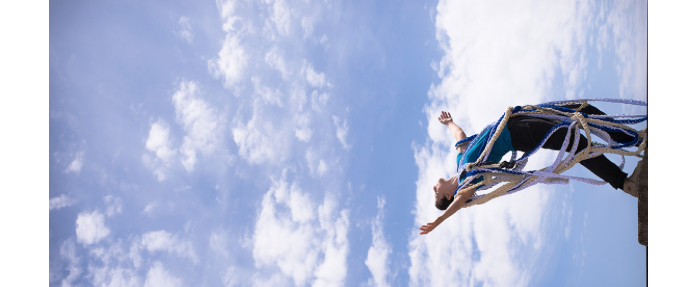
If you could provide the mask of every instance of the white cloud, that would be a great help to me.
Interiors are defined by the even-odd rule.
[[[67,173],[72,172],[76,174],[79,174],[81,170],[83,164],[84,158],[84,151],[80,151],[75,153],[75,157],[74,158],[68,166],[65,171]]]
[[[326,165],[324,160],[321,159],[318,165],[317,172],[318,175],[323,175],[327,170],[327,165]]]
[[[167,166],[176,153],[175,149],[171,147],[171,141],[169,136],[170,132],[169,126],[163,119],[158,119],[158,121],[151,124],[151,129],[150,129],[148,138],[146,141],[146,149],[156,154],[157,158],[161,160]]]
[[[63,194],[59,195],[61,196],[55,197],[50,199],[49,204],[50,205],[49,210],[57,210],[62,208],[65,207],[73,205],[76,201]]]
[[[101,245],[95,246],[89,249],[89,253],[92,257],[92,260],[88,260],[87,273],[83,278],[90,280],[91,286],[143,286],[144,280],[138,275],[145,273],[140,269],[142,260],[140,257],[140,236],[129,236],[126,241],[120,238]],[[130,250],[125,246],[131,245]]]
[[[149,155],[147,154],[143,154],[141,158],[144,165],[145,166],[151,170],[156,177],[157,177],[158,181],[163,181],[166,179],[165,168],[157,158],[153,158]]]
[[[141,280],[137,275],[135,271],[130,269],[118,267],[112,268],[105,266],[101,268],[91,266],[90,271],[90,275],[92,278],[92,286],[108,286],[131,287],[142,286]]]
[[[215,254],[220,255],[227,258],[228,256],[227,242],[228,240],[226,235],[224,232],[218,231],[220,232],[212,232],[209,238],[209,247]]]
[[[455,141],[451,133],[436,120],[440,111],[449,111],[468,136],[480,132],[485,126],[500,117],[508,106],[540,103],[561,95],[552,95],[552,82],[556,72],[561,72],[566,97],[579,97],[575,94],[586,74],[586,38],[594,17],[588,2],[558,1],[511,1],[505,4],[479,1],[440,1],[435,19],[437,40],[446,55],[434,66],[442,82],[433,85],[429,92],[430,103],[426,107],[428,139],[424,146],[413,145],[418,171],[415,212],[415,231],[421,225],[434,220],[441,213],[434,206],[431,188],[438,178],[451,176],[455,171],[455,151],[452,147]],[[539,249],[543,240],[542,218],[547,207],[548,197],[545,187],[539,185],[518,193],[493,200],[482,206],[461,210],[428,235],[413,234],[409,245],[411,265],[409,270],[411,285],[446,285],[525,286],[530,284],[533,259],[528,257],[518,248],[511,248],[520,244],[526,249]],[[538,154],[529,161],[528,170],[533,166],[545,166],[551,162],[548,154]],[[478,261],[473,258],[474,254],[479,254]]]
[[[216,0],[216,4],[220,12],[220,15],[224,22],[222,29],[227,32],[231,32],[235,30],[234,26],[235,22],[239,21],[241,19],[235,15],[237,1],[233,0],[226,1],[222,0]]]
[[[292,284],[292,280],[280,273],[275,273],[259,272],[253,273],[247,269],[235,266],[230,266],[221,277],[222,281],[225,287],[242,286],[255,286],[259,287],[266,286],[272,287],[281,286],[289,286]]]
[[[310,127],[310,114],[304,113],[297,113],[294,117],[294,122],[295,126],[294,130],[295,132],[295,136],[300,140],[307,143],[310,139],[312,137],[313,131]]]
[[[68,276],[61,281],[62,286],[71,286],[72,282],[80,276],[83,270],[80,267],[80,259],[77,255],[75,249],[75,245],[72,239],[67,239],[69,240],[64,241],[60,248],[60,255],[69,262],[67,268],[69,272]]]
[[[173,287],[182,286],[181,279],[178,278],[170,274],[168,270],[164,268],[163,264],[157,260],[149,270],[145,282],[145,287],[160,287],[164,286]]]
[[[151,252],[160,251],[164,251],[175,254],[181,257],[191,259],[193,263],[198,263],[198,259],[195,253],[192,242],[181,240],[175,235],[162,230],[145,233],[141,237],[140,246]]]
[[[289,134],[288,130],[281,126],[283,123],[275,123],[267,117],[262,115],[262,108],[256,104],[252,118],[246,123],[241,120],[240,117],[234,117],[231,130],[234,140],[238,147],[238,155],[250,163],[258,164],[278,160],[282,160],[288,148],[287,142],[280,139],[288,139]]]
[[[280,35],[285,36],[289,35],[290,31],[291,21],[291,15],[288,6],[284,0],[263,0],[267,5],[272,4],[266,7],[268,8],[270,15],[270,20],[275,24],[277,31]]]
[[[110,230],[105,226],[104,221],[104,216],[100,212],[95,210],[91,213],[84,212],[79,214],[76,221],[76,229],[77,241],[84,244],[89,245],[98,242],[105,237],[110,234]]]
[[[109,241],[105,244],[98,245],[85,248],[91,256],[91,260],[86,260],[87,264],[86,269],[87,273],[81,278],[84,280],[90,280],[90,286],[142,286],[143,283],[137,274],[138,269],[132,269],[128,261],[128,255],[124,251],[121,238],[113,241]],[[64,286],[70,285],[64,282]]]
[[[230,266],[226,271],[221,278],[223,283],[226,287],[243,286],[245,281],[245,277],[239,269],[234,266]]]
[[[163,119],[158,119],[158,121],[151,124],[151,127],[148,138],[146,141],[146,149],[156,154],[154,158],[147,154],[142,155],[142,161],[145,166],[151,169],[158,179],[159,181],[163,181],[166,177],[165,172],[165,168],[169,166],[173,157],[176,155],[176,150],[171,145],[169,125]]]
[[[252,77],[251,80],[254,86],[254,90],[256,95],[260,96],[266,105],[276,105],[282,108],[283,104],[280,96],[280,92],[277,90],[273,90],[270,88],[261,84],[261,81],[259,77]]]
[[[180,151],[183,155],[182,163],[187,171],[192,172],[197,161],[197,153],[208,155],[214,151],[219,137],[219,120],[216,109],[210,106],[202,99],[198,97],[199,91],[198,85],[194,82],[183,82],[180,83],[180,89],[174,93],[172,97],[172,102],[175,107],[178,122],[183,126],[187,134],[184,138]]]
[[[242,78],[245,68],[247,65],[248,57],[237,36],[233,34],[227,34],[226,39],[221,50],[220,51],[217,58],[208,61],[208,67],[210,72],[217,78],[222,78],[226,87],[233,88]]]
[[[392,248],[386,241],[383,234],[383,223],[385,200],[383,197],[378,197],[378,214],[371,223],[372,234],[372,244],[369,249],[365,263],[369,269],[373,277],[373,278],[369,280],[369,285],[374,286],[389,286],[387,277],[389,273],[389,254],[392,253]]]
[[[265,62],[272,68],[280,72],[284,80],[288,79],[291,75],[291,71],[287,67],[286,63],[278,47],[274,46],[265,56]]]
[[[283,180],[279,182],[273,181],[273,187],[265,195],[262,202],[262,208],[255,226],[253,254],[257,265],[277,265],[282,273],[293,278],[296,285],[303,285],[309,280],[313,270],[317,264],[319,253],[317,246],[319,245],[314,226],[306,222],[315,217],[312,206],[306,201],[307,205],[291,205],[288,199],[290,193],[288,184]],[[292,211],[289,217],[286,213],[279,214],[284,206]],[[294,194],[299,194],[298,188],[293,185]],[[302,211],[309,212],[301,216],[297,214]],[[275,203],[282,203],[283,205],[278,207]],[[285,238],[280,242],[278,238]],[[301,200],[296,203],[304,202]]]
[[[325,92],[324,91],[321,95],[317,90],[312,91],[311,100],[311,105],[312,109],[318,112],[322,111],[324,106],[326,105],[329,99],[329,94]]]
[[[305,156],[306,158],[307,164],[310,171],[310,175],[314,177],[318,177],[323,175],[327,170],[328,169],[327,165],[323,159],[318,158],[316,154],[311,150],[313,149],[308,149]]]
[[[341,285],[346,275],[346,257],[348,252],[347,231],[349,223],[347,210],[343,210],[337,214],[335,201],[327,197],[322,205],[316,208],[307,194],[300,189],[295,182],[289,185],[283,178],[279,180],[272,179],[272,186],[263,198],[262,205],[256,224],[252,241],[253,255],[258,266],[277,266],[283,274],[292,278],[296,285],[303,285],[310,281],[314,275],[316,279],[314,285],[324,286]],[[324,261],[320,262],[322,253],[324,253]],[[284,238],[283,242],[277,239]]]
[[[148,213],[152,212],[152,211],[157,204],[154,202],[147,204],[143,210],[143,213]]]
[[[561,221],[563,221],[565,233],[565,239],[569,240],[569,234],[570,236],[572,222],[573,206],[568,206],[568,197],[570,197],[566,194],[564,199],[562,203],[562,212]],[[574,191],[574,189],[571,185],[570,189],[570,193]]]
[[[304,110],[307,100],[306,92],[302,85],[298,84],[295,81],[291,86],[291,88],[289,93],[290,95],[288,103],[292,111],[301,112]]]
[[[316,73],[312,66],[308,64],[308,65],[305,66],[304,71],[307,83],[311,85],[313,87],[320,88],[325,86],[326,84],[324,72]]]
[[[114,195],[108,195],[103,198],[103,200],[106,206],[106,213],[107,217],[111,217],[116,214],[121,213],[123,205],[121,198],[113,196]]]
[[[325,260],[316,270],[315,275],[317,278],[312,286],[343,286],[347,271],[346,258],[349,251],[349,245],[347,235],[349,224],[349,212],[346,208],[340,212],[336,219],[334,215],[337,202],[331,198],[326,196],[322,205],[318,207],[318,215],[321,228],[325,233],[322,248],[325,254]]]
[[[142,278],[138,275],[142,273],[140,268],[142,259],[139,254],[142,247],[140,243],[141,239],[139,236],[129,236],[129,239],[125,242],[121,239],[111,240],[103,244],[88,246],[84,248],[91,257],[86,260],[86,266],[84,268],[80,266],[80,259],[77,255],[72,239],[66,240],[61,247],[61,256],[69,261],[69,267],[70,273],[67,277],[63,279],[62,286],[69,286],[74,282],[80,280],[87,281],[90,286],[143,286],[144,282]],[[150,283],[161,284],[164,281],[157,281],[157,276],[151,277]],[[124,248],[127,241],[131,244],[130,251],[126,252],[127,248]],[[87,270],[85,275],[83,270]]]
[[[345,149],[349,149],[350,145],[347,143],[347,139],[346,139],[348,132],[348,128],[346,119],[344,119],[343,124],[340,125],[340,121],[339,117],[335,116],[333,116],[334,123],[336,128],[336,135],[342,144],[342,145]]]
[[[311,37],[313,33],[313,29],[314,30],[312,18],[308,17],[303,17],[301,21],[301,25],[303,29],[304,33],[303,34],[303,39],[307,39]]]
[[[179,20],[179,25],[180,23],[181,28],[179,32],[180,37],[182,37],[186,42],[191,44],[192,43],[193,35],[191,24],[189,18],[184,16],[181,16]]]

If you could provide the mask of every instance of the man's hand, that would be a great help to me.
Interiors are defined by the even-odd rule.
[[[460,127],[454,123],[449,112],[442,111],[441,115],[438,118],[439,122],[447,126],[449,129],[453,134],[456,140],[457,142],[466,138],[466,135]],[[457,149],[459,153],[464,151],[464,146],[460,145]]]
[[[441,216],[439,216],[434,222],[428,223],[419,228],[422,232],[421,231],[420,235],[428,234],[430,232],[435,228],[443,221],[441,218]]]
[[[438,117],[439,122],[447,126],[451,123],[453,123],[450,113],[443,111],[442,110],[442,114]]]

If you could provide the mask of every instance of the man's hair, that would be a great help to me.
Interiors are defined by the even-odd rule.
[[[448,200],[446,196],[443,196],[443,197],[437,200],[435,204],[436,208],[443,211],[444,210],[446,210],[454,200],[455,196]]]

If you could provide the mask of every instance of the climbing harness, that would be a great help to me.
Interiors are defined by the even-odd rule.
[[[582,99],[568,101],[558,101],[535,105],[509,107],[499,120],[487,126],[484,130],[489,130],[484,147],[478,153],[478,159],[471,163],[465,163],[465,155],[458,164],[457,174],[461,176],[464,172],[466,177],[456,190],[458,195],[482,186],[480,190],[486,190],[502,183],[496,190],[482,195],[475,194],[464,204],[462,208],[485,203],[500,196],[514,193],[539,183],[548,184],[568,184],[570,179],[601,186],[607,182],[594,179],[560,175],[579,162],[607,153],[621,155],[621,170],[625,163],[625,156],[637,156],[647,148],[647,128],[639,131],[627,126],[647,121],[647,115],[620,114],[616,115],[590,115],[579,111],[591,101],[596,101],[646,106],[645,102],[634,100],[610,99]],[[549,130],[537,147],[517,159],[517,152],[513,151],[511,161],[497,162],[486,162],[494,143],[505,127],[508,119],[522,115],[548,119],[559,123]],[[567,127],[567,134],[554,163],[544,169],[523,171],[529,157],[542,148],[553,133]],[[480,133],[457,142],[456,147],[467,144],[465,150],[469,150],[484,133]],[[634,138],[628,142],[615,142],[607,132],[622,132]],[[588,146],[576,153],[582,130],[587,137]],[[574,141],[567,157],[563,157],[570,142],[571,134],[574,133]],[[602,139],[605,143],[591,142],[592,134]],[[481,176],[485,179],[481,182],[468,186],[474,179]],[[571,109],[561,105],[581,104],[577,109]],[[636,145],[636,152],[624,149]]]

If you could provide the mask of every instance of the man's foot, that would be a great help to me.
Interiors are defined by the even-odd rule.
[[[638,162],[636,167],[632,174],[624,180],[623,191],[637,198],[639,193],[639,187],[640,179],[639,181],[641,170],[641,162],[642,161]]]

